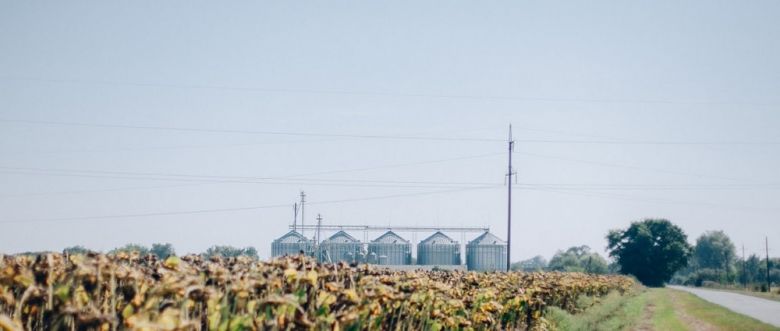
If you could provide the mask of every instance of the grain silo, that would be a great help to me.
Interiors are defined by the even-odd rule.
[[[407,265],[411,264],[411,244],[409,241],[404,239],[392,231],[388,231],[368,244],[368,249],[367,262],[382,265]]]
[[[487,231],[481,235],[468,243],[466,246],[466,257],[468,270],[479,271],[505,271],[507,258],[507,243]]]
[[[288,255],[296,255],[301,253],[308,254],[310,253],[312,246],[311,241],[296,231],[291,231],[272,242],[272,257],[276,257]]]
[[[325,262],[332,262],[334,263],[342,261],[349,263],[359,263],[364,261],[364,253],[362,249],[362,243],[350,235],[343,231],[340,231],[320,243],[319,250],[320,261]]]
[[[424,265],[458,265],[461,263],[460,252],[460,244],[439,231],[419,243],[417,251],[418,255],[417,264]]]

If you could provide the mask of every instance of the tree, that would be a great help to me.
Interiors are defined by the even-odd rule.
[[[149,254],[149,249],[143,245],[130,243],[124,246],[116,248],[110,251],[109,254],[126,253],[138,252],[139,254],[143,256]]]
[[[718,275],[716,281],[722,282],[724,277],[727,278],[735,260],[736,252],[736,248],[728,236],[722,231],[708,231],[701,235],[697,240],[693,252],[693,260],[697,268],[710,269],[715,270]],[[719,274],[722,270],[723,275]]]
[[[584,272],[589,273],[604,274],[608,272],[608,265],[606,260],[598,254],[591,251],[591,247],[583,245],[584,246],[575,246],[570,248],[565,251],[558,251],[549,262],[548,269],[553,271],[576,272]]]
[[[168,243],[163,244],[159,243],[154,243],[151,248],[150,253],[153,254],[162,259],[166,259],[170,256],[176,256],[175,250],[172,244]]]
[[[254,247],[238,248],[231,246],[224,245],[226,246],[213,246],[207,249],[208,250],[202,254],[208,258],[216,256],[229,257],[247,256],[254,258],[259,258],[256,250]]]
[[[617,260],[621,273],[634,275],[639,281],[648,286],[660,286],[669,281],[676,271],[685,266],[691,254],[692,247],[688,244],[686,234],[679,227],[664,219],[647,219],[640,222],[633,222],[627,230],[611,230],[607,236],[609,255]]]
[[[63,249],[63,254],[73,255],[80,254],[85,254],[93,252],[93,251],[82,246],[78,245],[77,246],[73,246]]]
[[[545,270],[547,267],[547,262],[545,258],[539,255],[527,260],[520,261],[512,264],[511,267],[512,270],[518,270],[526,272],[537,272]]]
[[[762,278],[761,269],[763,264],[762,260],[759,256],[755,254],[751,254],[745,262],[744,268],[740,268],[741,277],[739,278],[744,282],[750,284],[750,283],[761,282]]]

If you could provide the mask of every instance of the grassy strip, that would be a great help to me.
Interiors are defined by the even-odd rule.
[[[614,292],[600,299],[581,298],[577,304],[584,309],[575,315],[558,308],[548,308],[545,318],[560,330],[661,330],[665,331],[694,330],[704,327],[720,330],[780,330],[780,329],[747,316],[736,313],[718,305],[708,302],[689,293],[665,288],[657,288],[651,289],[635,288],[624,295]]]
[[[558,328],[562,330],[620,330],[633,329],[639,322],[645,309],[647,298],[647,293],[642,289],[638,288],[628,292],[624,295],[614,292],[601,299],[581,298],[578,305],[582,307],[588,307],[582,312],[575,314],[571,314],[561,309],[555,308],[551,308],[547,311],[546,318],[550,321]]]
[[[666,289],[656,289],[649,289],[647,294],[648,300],[648,306],[651,307],[652,314],[651,321],[652,325],[655,330],[667,330],[671,331],[684,330],[689,330],[683,321],[681,321],[675,311],[675,306],[671,299],[671,298]]]
[[[747,316],[736,313],[723,307],[706,301],[692,294],[685,292],[669,289],[656,289],[652,290],[663,294],[667,300],[674,300],[677,305],[683,308],[686,313],[696,318],[711,324],[721,330],[780,330],[780,329]]]

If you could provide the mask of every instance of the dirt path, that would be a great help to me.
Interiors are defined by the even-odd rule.
[[[686,312],[687,308],[682,304],[682,300],[679,298],[680,292],[669,291],[670,298],[673,306],[675,310],[675,315],[687,326],[689,330],[698,331],[715,331],[720,329],[711,324],[706,322],[691,315]]]
[[[635,330],[638,331],[654,331],[653,318],[656,308],[655,304],[649,302],[645,307],[642,318],[641,323]]]

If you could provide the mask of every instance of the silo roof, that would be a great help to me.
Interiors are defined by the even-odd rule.
[[[437,231],[437,232],[425,239],[420,242],[420,244],[429,244],[427,245],[436,244],[457,244],[457,241],[455,241],[451,238],[439,231]]]
[[[294,230],[289,232],[281,237],[275,240],[276,242],[285,243],[295,243],[308,242],[308,239],[304,236],[296,231],[295,232]]]
[[[484,233],[468,243],[470,245],[505,245],[506,243],[502,240],[496,236],[489,232]]]
[[[409,241],[401,237],[392,231],[389,231],[372,241],[372,243],[385,243],[389,244],[400,243],[409,243]]]
[[[339,231],[327,239],[326,241],[331,242],[338,242],[342,243],[349,242],[357,242],[359,241],[347,233],[343,231]]]

